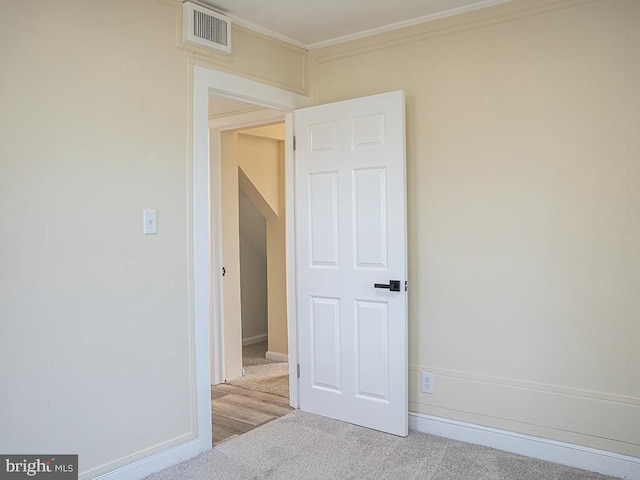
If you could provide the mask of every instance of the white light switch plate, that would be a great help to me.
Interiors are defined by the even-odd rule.
[[[155,208],[154,210],[143,210],[143,233],[146,235],[153,234],[157,234],[157,216]]]

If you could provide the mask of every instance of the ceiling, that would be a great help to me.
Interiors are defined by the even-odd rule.
[[[201,0],[199,1],[230,17],[234,22],[305,48],[311,49],[414,24],[507,2],[511,0],[319,0]]]

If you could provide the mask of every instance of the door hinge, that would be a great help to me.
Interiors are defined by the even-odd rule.
[[[296,151],[296,138],[297,137],[293,136],[293,150]]]
[[[300,364],[297,364],[297,377],[300,378]]]
[[[224,266],[222,268],[222,276],[225,277],[226,275],[226,270]]]
[[[408,281],[405,281],[404,288],[405,292],[408,291]]]

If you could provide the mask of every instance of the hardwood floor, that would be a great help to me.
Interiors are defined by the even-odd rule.
[[[293,410],[289,405],[289,399],[278,396],[250,390],[226,384],[211,386],[212,430],[212,439],[214,445],[233,437],[247,432],[274,419],[282,416]]]

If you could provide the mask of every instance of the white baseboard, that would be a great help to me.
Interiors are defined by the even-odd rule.
[[[462,422],[413,412],[409,412],[409,427],[414,430],[466,442],[490,447],[547,461],[596,472],[629,480],[640,480],[640,458],[628,456],[568,443]]]
[[[242,346],[246,346],[264,342],[268,340],[268,335],[267,333],[256,336],[245,338],[242,339]]]
[[[282,353],[267,351],[265,355],[266,359],[280,362],[289,362],[288,355]]]
[[[95,480],[138,480],[187,460],[211,448],[203,441],[196,439],[146,458],[126,466],[96,477]]]

